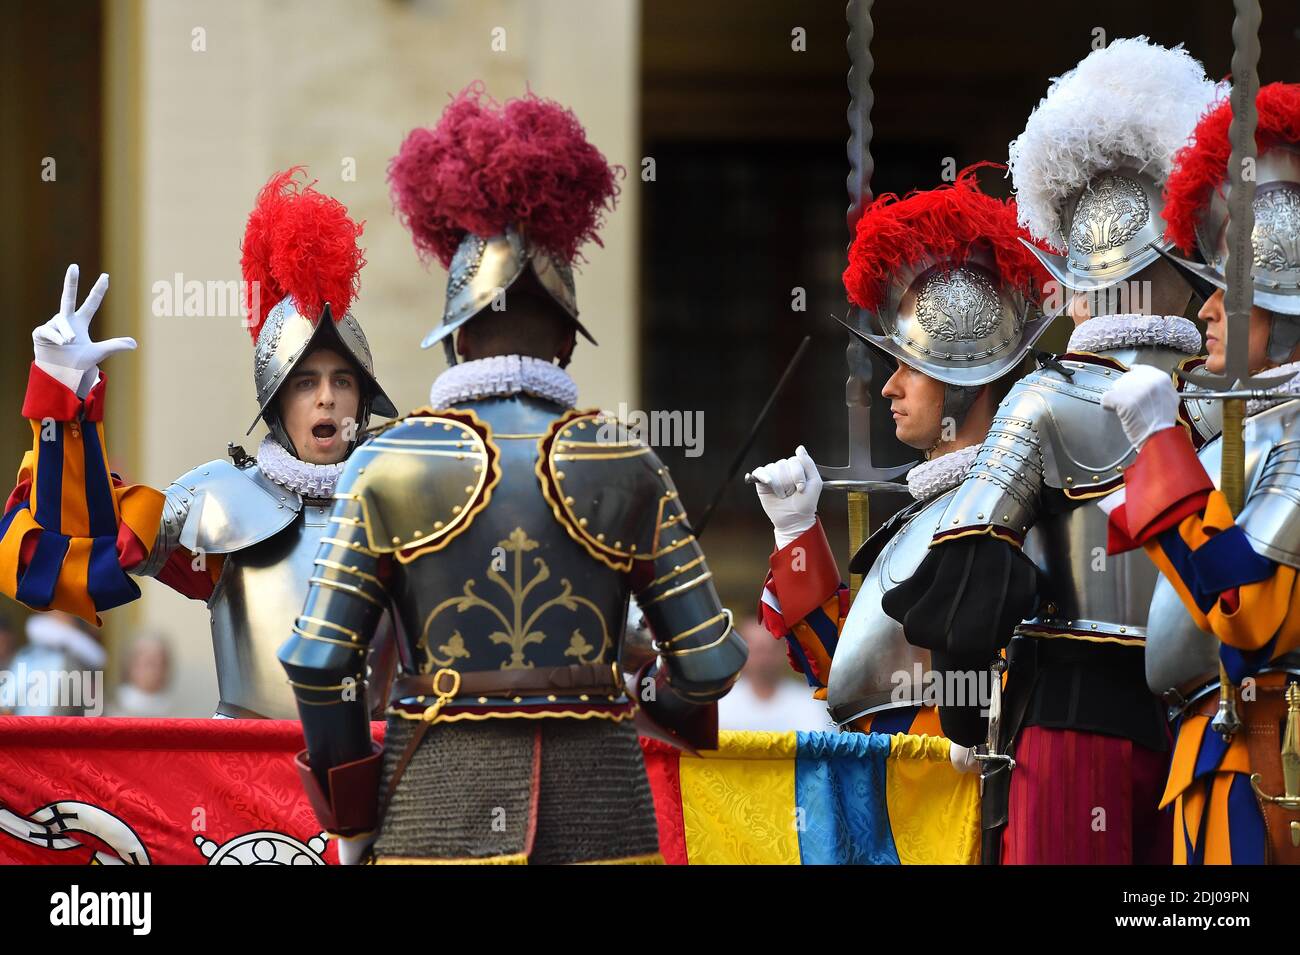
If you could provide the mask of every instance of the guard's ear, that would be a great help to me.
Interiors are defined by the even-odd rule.
[[[459,356],[467,361],[473,359],[473,346],[470,333],[469,323],[465,323],[455,334],[456,352]]]

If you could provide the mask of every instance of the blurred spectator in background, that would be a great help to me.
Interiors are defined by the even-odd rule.
[[[106,715],[120,717],[166,718],[176,715],[175,701],[171,691],[171,652],[167,640],[160,635],[150,634],[135,638],[125,656],[122,681],[116,689],[113,702],[107,707]]]
[[[7,673],[10,669],[11,663],[18,650],[20,643],[18,631],[14,627],[12,619],[0,613],[0,673]],[[0,686],[0,716],[12,714],[12,702],[6,698],[13,695]]]
[[[94,628],[75,617],[57,610],[33,614],[26,622],[27,644],[15,653],[9,665],[0,676],[0,707],[6,707],[16,716],[97,716],[103,713],[103,670],[107,656]]]
[[[774,639],[754,616],[741,620],[737,628],[749,645],[749,658],[736,684],[719,703],[719,728],[725,730],[808,731],[833,730],[824,702],[813,699],[811,690],[803,679],[794,674],[787,660],[784,641]]]

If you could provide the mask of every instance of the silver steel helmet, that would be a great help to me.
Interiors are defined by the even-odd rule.
[[[998,278],[991,254],[978,249],[960,265],[931,258],[900,272],[892,281],[877,317],[883,334],[855,332],[866,343],[934,379],[958,388],[972,389],[995,380],[1014,368],[1050,323],[1050,318],[1034,312],[1021,294],[1005,287]]]
[[[1253,203],[1255,221],[1252,233],[1254,303],[1281,316],[1300,316],[1300,153],[1288,146],[1275,146],[1259,156],[1256,163],[1256,193]],[[1197,243],[1205,264],[1174,256],[1170,256],[1194,275],[1221,289],[1227,289],[1224,274],[1227,257],[1228,196],[1231,190],[1230,181],[1215,191],[1201,213],[1196,230]],[[1274,322],[1270,337],[1269,358],[1285,362],[1300,339],[1300,321]]]
[[[1057,281],[1069,290],[1077,292],[1100,291],[1127,279],[1154,262],[1169,245],[1164,239],[1160,215],[1163,205],[1160,188],[1149,173],[1124,168],[1105,172],[1093,178],[1068,202],[1062,212],[1062,221],[1066,226],[1066,255],[1059,255],[1044,251],[1026,240],[1021,239]]]
[[[449,363],[455,363],[454,350],[448,338],[465,323],[491,305],[495,298],[511,287],[529,270],[547,295],[568,315],[582,335],[593,344],[598,343],[579,320],[573,276],[571,267],[531,244],[515,229],[508,229],[503,233],[488,238],[468,233],[460,243],[448,269],[447,292],[442,324],[429,332],[421,342],[421,348],[428,348],[441,341],[446,342]]]
[[[357,366],[362,380],[362,396],[357,419],[357,437],[366,429],[371,411],[384,417],[397,417],[398,411],[376,379],[371,352],[364,332],[349,311],[336,323],[327,302],[318,321],[314,323],[299,311],[291,296],[285,296],[270,310],[259,332],[254,349],[254,380],[259,410],[246,433],[251,433],[259,419],[264,420],[275,438],[288,450],[295,449],[282,423],[275,400],[282,386],[302,359],[318,345],[335,345]]]

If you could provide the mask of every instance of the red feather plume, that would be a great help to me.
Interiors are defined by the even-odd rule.
[[[1209,110],[1198,123],[1189,142],[1174,156],[1174,168],[1165,185],[1163,217],[1166,222],[1165,238],[1190,255],[1196,247],[1195,227],[1202,212],[1215,190],[1221,190],[1226,183],[1231,153],[1228,131],[1232,116],[1231,101],[1226,97]],[[1256,143],[1259,154],[1275,145],[1300,143],[1300,84],[1271,83],[1260,88],[1256,101],[1258,117]]]
[[[297,166],[274,175],[258,194],[254,209],[249,216],[242,244],[241,268],[247,288],[246,301],[250,332],[255,342],[268,312],[287,295],[291,295],[300,313],[316,321],[328,302],[336,322],[348,311],[360,285],[360,270],[365,263],[364,252],[357,244],[365,225],[352,219],[343,203],[314,189],[315,182],[298,181],[298,173],[306,174],[303,167]]]
[[[1006,168],[994,163],[978,163],[961,171],[954,182],[933,189],[913,192],[900,199],[896,194],[882,194],[867,207],[858,222],[843,280],[850,302],[873,313],[883,304],[890,279],[900,271],[931,256],[960,263],[979,245],[990,250],[1002,284],[1023,293],[1030,301],[1038,302],[1048,276],[1045,270],[1019,239],[1029,235],[1017,225],[1014,201],[1003,201],[981,192],[975,179],[978,168]]]
[[[413,129],[389,164],[388,175],[393,203],[401,221],[410,230],[421,259],[437,258],[446,268],[466,232],[489,237],[516,226],[536,245],[565,262],[573,262],[583,244],[598,239],[605,209],[613,209],[623,168],[609,165],[599,150],[589,142],[577,116],[558,104],[529,94],[499,105],[485,94],[483,83],[474,83],[452,99],[435,127]]]

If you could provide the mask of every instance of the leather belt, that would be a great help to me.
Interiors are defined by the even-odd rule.
[[[1242,725],[1240,732],[1245,735],[1251,774],[1258,774],[1261,788],[1267,793],[1282,793],[1285,788],[1280,750],[1281,746],[1281,727],[1287,712],[1285,693],[1288,681],[1284,673],[1279,685],[1264,682],[1271,674],[1260,673],[1254,689],[1256,699],[1248,701],[1238,699],[1237,706]],[[1290,837],[1290,822],[1296,818],[1296,813],[1257,798],[1267,835],[1267,864],[1300,864],[1300,849],[1292,845]],[[1197,703],[1193,712],[1212,719],[1217,712],[1219,701],[1218,693],[1213,693]]]
[[[594,695],[624,694],[624,685],[615,663],[581,664],[523,669],[462,672],[444,669],[431,674],[416,674],[399,677],[393,682],[390,698],[390,704],[414,697],[439,697],[448,702],[481,696]]]

